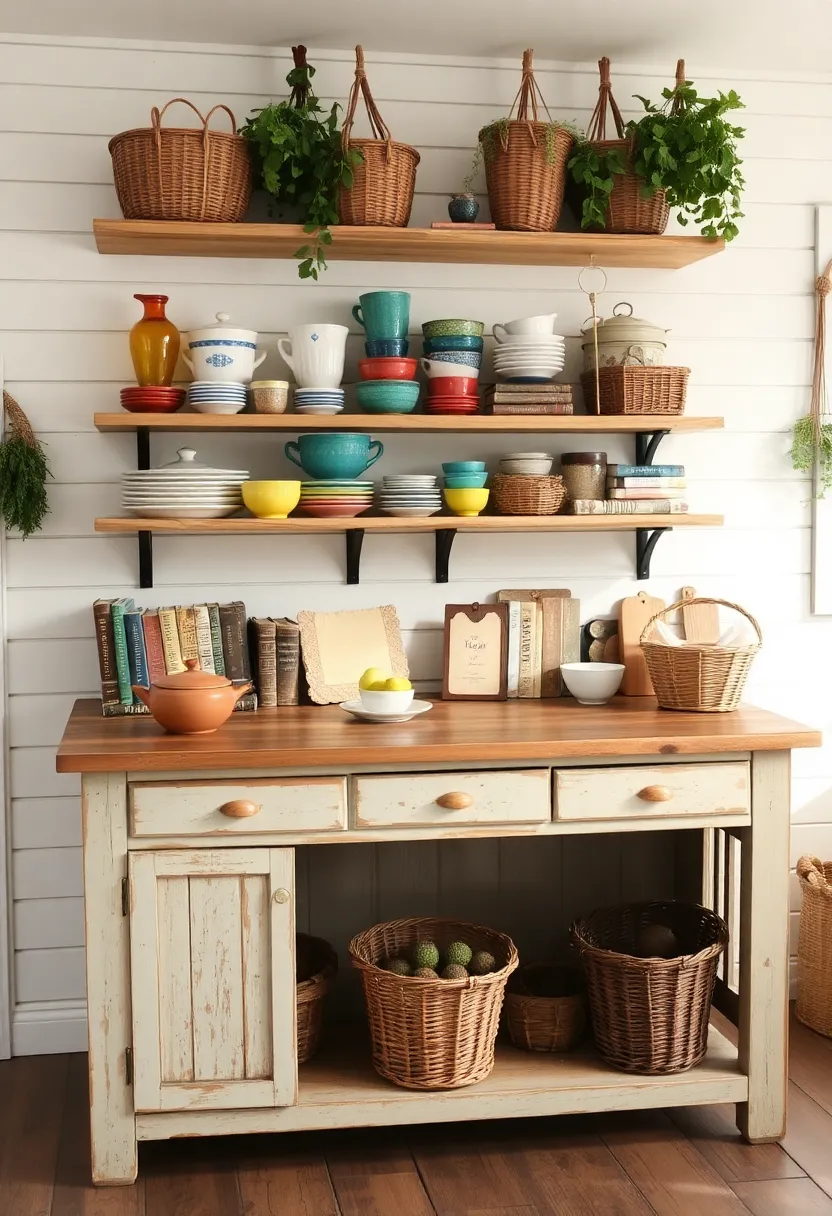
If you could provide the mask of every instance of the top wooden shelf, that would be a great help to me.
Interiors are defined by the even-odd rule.
[[[591,257],[605,267],[678,269],[722,251],[725,242],[697,236],[637,236],[564,232],[544,233],[507,231],[335,226],[332,231],[333,242],[326,252],[328,260],[343,260],[538,266],[585,266]],[[290,259],[309,238],[301,226],[275,223],[208,223],[95,219],[93,226],[98,251],[103,254]]]

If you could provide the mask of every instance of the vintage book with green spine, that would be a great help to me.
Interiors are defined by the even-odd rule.
[[[222,644],[222,636],[220,622],[219,607],[218,603],[210,603],[208,607],[212,649],[214,665],[214,671],[219,675],[225,676],[226,672]]]
[[[172,607],[164,607],[159,610],[159,616],[163,646],[166,674],[172,674],[183,673],[186,669],[182,657],[176,617],[176,609]]]
[[[277,684],[277,651],[275,622],[270,618],[252,618],[249,622],[249,643],[250,653],[255,673],[255,680],[260,707],[273,708],[278,705]]]
[[[159,678],[165,676],[166,670],[160,620],[158,611],[154,609],[145,610],[142,618],[149,679],[151,684],[155,683]]]
[[[301,676],[300,630],[297,622],[289,618],[276,619],[277,679],[277,706],[290,706],[299,704]]]
[[[199,661],[201,669],[214,674],[215,670],[211,633],[210,620],[207,604],[195,605],[193,609]]]
[[[124,705],[132,705],[134,701],[131,684],[124,619],[125,612],[134,608],[134,602],[132,598],[123,597],[114,601],[111,608],[118,679],[120,702]]]
[[[99,662],[102,703],[104,705],[120,704],[120,696],[113,624],[111,608],[114,601],[110,599],[98,599],[93,603],[94,622]]]

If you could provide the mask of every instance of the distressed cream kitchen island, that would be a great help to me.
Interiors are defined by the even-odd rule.
[[[617,698],[604,708],[577,707],[574,702],[442,703],[405,726],[375,726],[357,722],[335,707],[300,707],[234,715],[215,735],[168,736],[147,716],[103,720],[97,701],[77,701],[58,752],[57,770],[82,774],[90,1083],[93,1179],[99,1184],[130,1184],[137,1174],[137,1141],[182,1136],[376,1125],[737,1102],[739,1126],[750,1141],[777,1140],[785,1130],[788,970],[789,752],[821,743],[819,732],[748,706],[727,715],[660,712],[651,699]],[[398,1089],[373,1073],[367,1046],[333,1037],[317,1058],[298,1070],[295,1049],[294,948],[294,849],[300,846],[491,837],[540,837],[646,831],[684,831],[694,870],[680,896],[713,891],[709,844],[718,833],[740,856],[740,912],[733,924],[739,971],[739,1049],[712,1028],[708,1057],[697,1069],[667,1078],[624,1075],[604,1065],[590,1048],[552,1057],[499,1046],[493,1075],[477,1086],[431,1093]],[[730,983],[721,983],[721,997],[731,1006]],[[717,882],[728,890],[727,863]]]

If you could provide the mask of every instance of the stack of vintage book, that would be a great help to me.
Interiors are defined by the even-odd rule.
[[[554,698],[564,694],[560,669],[561,663],[580,661],[580,601],[572,598],[569,589],[550,589],[522,590],[510,589],[497,592],[497,601],[508,603],[507,694],[508,698]]]
[[[686,484],[684,465],[639,465],[611,464],[607,466],[606,500],[574,500],[571,509],[573,514],[675,514],[688,512],[688,504],[685,498]]]
[[[572,388],[570,384],[550,383],[502,383],[486,386],[483,396],[485,412],[497,415],[519,414],[546,415],[571,415],[573,411]]]
[[[288,618],[252,618],[249,622],[249,642],[260,706],[264,708],[297,705],[299,701],[299,687],[301,679],[300,644],[300,633],[298,623]]]

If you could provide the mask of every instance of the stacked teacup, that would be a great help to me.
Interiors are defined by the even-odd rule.
[[[215,313],[217,324],[186,333],[183,358],[195,378],[187,391],[189,407],[196,412],[219,414],[236,414],[246,406],[247,390],[255,370],[267,356],[265,350],[257,357],[256,351],[258,335],[255,331],[230,326],[228,313]]]
[[[346,326],[332,324],[309,324],[293,327],[288,333],[288,337],[277,339],[278,351],[294,374],[297,386],[294,392],[294,407],[297,413],[339,414],[344,408],[344,390],[340,387],[344,371],[346,342],[349,332]]]
[[[494,354],[494,368],[497,378],[508,383],[548,383],[563,369],[565,360],[564,336],[553,333],[557,314],[546,314],[516,320],[503,324],[494,324],[493,331],[497,344]]]
[[[427,413],[466,415],[476,413],[479,407],[478,380],[482,360],[484,323],[462,319],[442,319],[423,323],[424,351],[421,366],[428,379],[428,394],[425,407]]]

